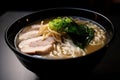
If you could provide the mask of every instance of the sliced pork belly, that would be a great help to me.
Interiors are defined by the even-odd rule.
[[[42,26],[39,24],[34,24],[36,25],[31,25],[31,29],[34,30],[40,30],[38,29]]]
[[[23,33],[19,35],[19,40],[21,40],[19,41],[28,39],[33,38],[38,36],[38,34],[39,30],[31,30],[31,31]]]
[[[21,41],[18,46],[22,52],[30,54],[46,54],[50,52],[52,49],[53,51],[53,44],[55,41],[53,37],[49,37],[43,40],[43,37],[40,36],[40,37],[33,38]]]

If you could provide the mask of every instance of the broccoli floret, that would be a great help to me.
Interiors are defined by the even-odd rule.
[[[60,17],[57,17],[59,18],[53,19],[53,20],[49,22],[49,25],[50,29],[54,30],[58,32],[60,32],[64,31],[64,30],[72,21],[72,19],[67,17],[62,17],[64,18]]]

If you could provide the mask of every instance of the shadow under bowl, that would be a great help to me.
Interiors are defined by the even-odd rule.
[[[73,74],[89,74],[92,70],[100,61],[103,57],[104,56],[106,49],[107,51],[107,46],[110,45],[111,42],[113,38],[114,34],[114,28],[110,20],[103,15],[99,13],[90,10],[79,8],[50,8],[52,9],[47,9],[39,11],[36,12],[21,18],[21,19],[18,20],[6,29],[5,34],[5,40],[10,49],[12,50],[23,65],[29,70],[42,77],[49,76],[49,75],[54,76],[60,76],[61,74],[61,77],[69,75],[69,77],[73,77]],[[21,52],[16,49],[14,42],[16,34],[24,27],[29,24],[36,21],[51,17],[53,17],[54,16],[76,16],[81,17],[94,21],[99,24],[105,29],[109,39],[105,46],[97,51],[88,55],[81,57],[66,59],[48,59],[33,57],[29,55],[21,53]]]

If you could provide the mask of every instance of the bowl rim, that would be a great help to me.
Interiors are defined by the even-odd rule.
[[[10,48],[14,51],[15,51],[14,53],[16,54],[15,52],[18,52],[17,53],[17,55],[18,55],[31,58],[34,59],[42,60],[40,59],[47,60],[66,60],[78,58],[83,58],[87,56],[91,55],[100,50],[103,48],[105,47],[103,47],[96,51],[91,54],[88,54],[84,56],[81,56],[73,58],[57,58],[59,59],[55,58],[56,59],[52,58],[48,58],[40,57],[35,57],[28,54],[25,54],[20,51],[14,47],[14,46],[10,44],[8,38],[7,37],[8,33],[7,33],[10,27],[14,24],[18,21],[24,18],[28,17],[37,13],[46,11],[63,9],[77,10],[87,11],[86,12],[94,13],[106,19],[111,25],[113,31],[112,35],[113,34],[110,40],[106,45],[109,45],[113,40],[114,35],[115,37],[115,29],[110,19],[109,19],[105,16],[102,14],[92,10],[83,8],[69,7],[58,7],[54,8],[42,9],[38,11],[36,11],[34,12],[24,16],[18,19],[14,22],[12,24],[12,25],[11,25],[6,28],[4,36],[5,36],[4,39],[5,37],[5,41]]]

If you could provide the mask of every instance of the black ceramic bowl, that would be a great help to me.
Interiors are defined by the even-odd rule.
[[[85,73],[86,75],[90,73],[87,72],[90,72],[99,62],[102,58],[105,53],[106,50],[108,45],[110,44],[112,39],[113,39],[114,33],[114,28],[110,20],[103,15],[101,14],[90,10],[78,8],[53,8],[51,9],[47,9],[39,11],[36,12],[21,18],[21,19],[18,20],[6,29],[5,34],[5,40],[9,47],[15,54],[22,64],[29,70],[40,76],[47,76],[51,75],[52,76],[66,76],[66,74],[67,74],[72,77],[74,73],[75,74],[81,74]],[[81,57],[66,59],[49,59],[33,57],[29,55],[22,53],[15,48],[15,46],[14,42],[16,34],[24,27],[29,24],[33,22],[38,21],[38,20],[50,17],[54,17],[52,16],[76,16],[86,18],[92,20],[101,25],[106,29],[107,33],[109,39],[105,46],[97,51],[91,54]]]

